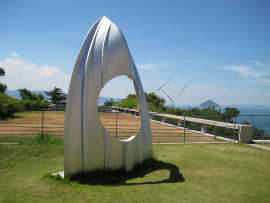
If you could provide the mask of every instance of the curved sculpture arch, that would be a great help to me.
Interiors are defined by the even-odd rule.
[[[105,17],[95,23],[88,33],[83,43],[74,66],[69,89],[67,103],[65,119],[64,152],[64,173],[65,177],[77,172],[99,169],[115,169],[125,167],[127,171],[132,170],[134,165],[140,163],[152,155],[152,141],[150,124],[147,105],[142,85],[136,68],[124,37],[121,31],[115,24]],[[137,98],[141,126],[136,136],[124,141],[117,140],[110,135],[100,121],[97,109],[98,98],[101,90],[109,80],[121,75],[125,75],[133,80],[135,90]]]

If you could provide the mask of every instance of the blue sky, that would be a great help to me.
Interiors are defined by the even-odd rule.
[[[175,100],[174,104],[185,105],[196,105],[210,99],[221,105],[237,104],[264,105],[270,105],[270,1],[258,0],[251,1],[247,0],[241,1],[234,0],[206,1],[188,0],[182,1],[147,1],[53,1],[49,0],[31,1],[4,1],[0,0],[0,66],[6,70],[6,76],[0,78],[1,83],[7,83],[9,91],[25,87],[31,90],[50,90],[56,86],[68,91],[69,83],[75,61],[86,34],[96,21],[105,16],[115,23],[123,32],[137,68],[145,91],[164,95],[157,89],[170,78],[174,77],[163,89],[168,92],[183,88],[187,82],[194,78],[188,89]],[[131,81],[123,76],[111,80],[101,92],[100,96],[123,98],[134,91]],[[170,95],[172,99],[176,97],[180,90]],[[169,105],[171,101],[165,97]]]

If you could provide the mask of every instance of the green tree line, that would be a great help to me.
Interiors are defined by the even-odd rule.
[[[50,91],[45,91],[46,95],[48,96],[48,100],[46,100],[43,94],[36,94],[25,88],[21,88],[17,90],[20,94],[21,99],[16,99],[6,94],[5,93],[7,89],[7,85],[5,84],[0,83],[0,118],[1,120],[13,117],[16,112],[17,111],[21,109],[47,109],[49,104],[59,104],[63,103],[67,99],[67,95],[59,88],[56,87]],[[4,69],[0,67],[0,76],[6,76],[5,71]]]
[[[48,100],[45,99],[44,95],[39,93],[40,94],[33,93],[29,90],[25,88],[19,89],[17,90],[20,94],[21,99],[16,99],[4,93],[0,92],[0,118],[1,120],[6,119],[12,117],[14,117],[14,115],[17,111],[25,109],[44,109],[44,110],[48,109],[48,105],[53,104],[60,104],[65,103],[66,98],[67,100],[67,95],[59,88],[55,87],[52,91],[45,91],[46,95],[49,96]]]

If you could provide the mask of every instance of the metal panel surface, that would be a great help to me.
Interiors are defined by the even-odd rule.
[[[91,28],[84,41],[76,61],[71,79],[67,102],[65,126],[64,159],[65,178],[77,172],[84,172],[99,169],[119,168],[124,167],[128,170],[132,170],[133,166],[152,156],[152,141],[150,124],[147,105],[143,89],[140,78],[124,37],[120,29],[112,22],[108,18],[103,17]],[[99,93],[106,83],[112,79],[121,75],[125,75],[133,80],[140,114],[140,128],[136,136],[127,140],[118,140],[110,136],[106,129],[102,124],[99,117],[97,107]]]

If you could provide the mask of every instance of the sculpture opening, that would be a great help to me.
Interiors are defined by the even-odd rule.
[[[98,112],[100,120],[102,124],[108,132],[110,136],[114,137],[115,139],[122,140],[126,140],[133,136],[136,136],[139,130],[141,123],[140,118],[138,113],[129,110],[117,111],[109,109],[105,109],[99,108],[99,112]],[[138,107],[141,102],[136,100],[136,91],[132,80],[126,76],[119,76],[110,80],[103,88],[100,93],[99,97],[105,96],[109,98],[120,98],[120,97],[124,98],[123,103],[125,103],[125,108],[132,109],[138,109]],[[129,94],[124,96],[120,92],[128,92]]]

